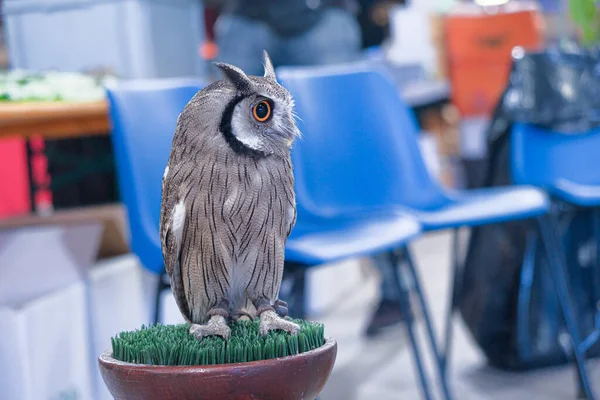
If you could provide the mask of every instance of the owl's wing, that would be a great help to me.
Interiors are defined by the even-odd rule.
[[[185,204],[180,197],[180,186],[175,178],[178,166],[173,166],[167,165],[163,178],[162,187],[162,198],[160,218],[160,237],[165,267],[170,277],[172,290],[177,304],[183,316],[189,321],[191,316],[183,285],[181,270],[182,234],[186,226],[185,217]]]
[[[286,239],[290,234],[295,224],[297,216],[297,212],[295,204],[289,204],[286,216],[287,232]]]
[[[285,192],[285,197],[288,202],[285,221],[287,230],[286,238],[288,238],[296,222],[297,216],[296,200],[295,196],[294,187],[294,177],[292,171],[291,159],[290,161],[289,159],[286,165],[286,173],[288,181],[285,181],[281,184]]]

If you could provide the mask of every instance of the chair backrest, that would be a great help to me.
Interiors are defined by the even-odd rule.
[[[515,183],[524,184],[530,184],[550,189],[565,182],[582,185],[600,185],[600,127],[583,134],[564,134],[547,130],[530,124],[518,123],[513,125],[511,139],[511,160],[512,176]]]
[[[161,181],[168,159],[178,116],[190,99],[204,86],[203,82],[192,80],[158,80],[125,83],[108,89],[112,127],[112,140],[115,153],[121,198],[127,210],[130,229],[132,250],[138,256],[145,267],[157,273],[163,272],[162,256],[158,232],[161,197]]]
[[[429,175],[418,144],[418,128],[412,112],[403,102],[396,87],[385,74],[363,64],[353,66],[298,68],[282,68],[278,70],[278,77],[282,85],[288,89],[294,98],[302,137],[296,141],[292,152],[296,181],[297,206],[307,209],[310,213],[324,216],[394,205],[402,205],[419,209],[434,208],[445,200],[437,182]]]

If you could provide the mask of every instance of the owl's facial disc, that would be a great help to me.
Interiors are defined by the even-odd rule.
[[[265,151],[265,138],[262,132],[260,125],[268,124],[272,117],[273,110],[272,101],[269,99],[257,99],[252,96],[241,101],[235,109],[232,118],[232,133],[239,142],[248,148],[252,150],[263,152]]]
[[[293,104],[288,96],[279,98],[264,90],[264,93],[253,94],[243,98],[235,107],[231,116],[231,134],[246,148],[266,154],[273,154],[289,148],[294,138],[298,133],[293,117],[292,110]]]
[[[224,72],[225,78],[229,83],[232,94],[231,99],[224,109],[220,124],[220,130],[224,135],[227,142],[234,151],[257,155],[282,154],[288,151],[294,139],[299,133],[295,123],[293,111],[293,101],[288,91],[277,83],[273,65],[266,51],[263,56],[265,71],[264,77],[248,76],[240,69],[232,65],[221,63],[215,64]]]

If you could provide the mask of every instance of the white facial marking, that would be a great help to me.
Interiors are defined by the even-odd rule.
[[[172,224],[172,228],[175,234],[177,244],[181,243],[182,234],[185,223],[185,214],[186,210],[184,202],[180,200],[180,202],[176,204],[173,210]]]
[[[246,146],[252,149],[257,150],[261,150],[263,144],[261,139],[258,135],[247,132],[247,128],[245,128],[235,117],[232,122],[232,131],[235,137]]]

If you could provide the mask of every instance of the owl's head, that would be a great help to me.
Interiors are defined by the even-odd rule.
[[[219,129],[231,147],[236,151],[261,155],[276,154],[286,151],[290,148],[295,137],[299,135],[293,112],[294,103],[290,93],[277,82],[273,66],[268,54],[264,50],[263,59],[265,73],[262,77],[248,76],[240,69],[229,64],[221,63],[215,63],[224,73],[230,94],[221,117]]]

